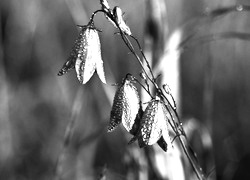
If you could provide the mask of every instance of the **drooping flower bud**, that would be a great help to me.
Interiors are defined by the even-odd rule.
[[[115,8],[114,6],[113,13],[113,14],[118,25],[122,32],[123,32],[128,35],[131,35],[132,34],[129,27],[125,22],[123,18],[123,14],[121,8],[117,6]]]
[[[133,80],[132,76],[128,73],[126,77],[123,81],[121,85],[117,90],[113,101],[113,104],[110,116],[110,123],[108,127],[108,132],[112,131],[122,122],[125,128],[129,133],[132,129],[138,114],[140,107],[140,102],[139,95],[137,89],[132,82]]]
[[[67,61],[57,75],[61,75],[65,74],[68,70],[75,68],[79,82],[83,84],[87,83],[89,80],[93,75],[95,71],[96,70],[99,77],[103,83],[106,83],[106,81],[104,73],[103,63],[101,55],[101,49],[99,37],[97,30],[94,28],[93,23],[92,25],[82,26],[81,29],[80,33],[76,41],[74,46],[71,51],[70,55]]]
[[[167,110],[163,102],[157,97],[156,98],[156,99],[151,100],[147,106],[143,115],[142,118],[139,132],[137,136],[140,148],[141,147],[143,147],[147,145],[152,145],[156,143],[157,142],[160,147],[165,151],[167,150],[167,144],[171,144],[171,142],[168,131],[168,125],[167,114]]]

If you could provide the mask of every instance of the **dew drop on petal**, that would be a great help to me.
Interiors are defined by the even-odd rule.
[[[243,11],[243,5],[237,5],[236,8],[237,11]]]
[[[154,99],[152,100],[151,100],[146,108],[144,113],[142,117],[141,124],[141,137],[143,142],[147,145],[152,145],[157,142],[160,138],[162,133],[160,121],[161,116],[160,113],[161,113],[159,110],[159,101]]]

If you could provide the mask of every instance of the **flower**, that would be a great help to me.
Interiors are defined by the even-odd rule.
[[[138,136],[133,138],[132,138],[130,142],[131,143],[137,139],[138,139],[139,145],[141,147],[143,147],[147,145],[152,145],[156,143],[157,142],[160,147],[165,151],[167,150],[167,145],[172,143],[169,136],[168,127],[167,110],[164,104],[157,95],[156,98],[151,100],[148,104],[142,117],[140,125],[140,128],[136,136]]]
[[[129,74],[128,73],[120,86],[117,90],[114,98],[113,103],[112,109],[110,115],[110,122],[108,128],[108,132],[110,132],[114,130],[122,121],[123,125],[128,132],[132,131],[136,131],[135,128],[136,128],[134,125],[138,115],[140,107],[140,101],[138,92],[132,81],[133,81],[133,77]]]
[[[99,37],[98,33],[96,29],[93,24],[90,24],[86,26],[81,26],[81,29],[78,37],[72,49],[69,57],[58,74],[59,76],[63,75],[73,68],[75,68],[79,82],[83,84],[87,83],[89,80],[93,75],[95,71],[96,70],[99,77],[103,83],[106,83],[106,81],[104,73],[103,63],[101,55],[101,49]]]

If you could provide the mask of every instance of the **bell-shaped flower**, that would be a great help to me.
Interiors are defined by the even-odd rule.
[[[138,139],[139,145],[141,147],[143,147],[147,145],[152,145],[156,143],[157,142],[160,147],[165,151],[167,150],[167,145],[171,145],[171,140],[170,140],[168,123],[167,114],[167,110],[164,104],[160,99],[159,97],[155,97],[157,98],[151,100],[148,104],[145,110],[140,123],[140,127],[138,132],[136,136],[130,140],[132,141],[128,142],[131,143],[137,139]]]
[[[103,61],[101,55],[101,48],[99,36],[97,31],[93,24],[85,26],[82,26],[78,37],[72,49],[69,57],[58,74],[60,76],[66,73],[70,70],[74,68],[75,68],[79,82],[83,84],[87,83],[94,73],[96,70],[99,77],[103,83],[107,83],[106,82],[103,65]]]
[[[110,115],[110,122],[108,128],[108,132],[112,131],[122,122],[123,125],[128,132],[133,131],[134,131],[134,127],[133,126],[135,123],[135,121],[139,112],[140,106],[140,102],[139,95],[137,89],[134,85],[133,81],[133,77],[129,74],[128,73],[125,79],[124,79],[122,83],[117,90],[113,101],[112,109]]]

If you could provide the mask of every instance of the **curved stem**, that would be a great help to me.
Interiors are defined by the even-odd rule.
[[[94,11],[91,16],[90,20],[88,24],[94,23],[93,22],[93,20],[96,14],[100,12],[106,13],[107,12],[101,9]]]
[[[132,44],[125,34],[121,31],[120,34],[121,32],[121,36],[123,40],[132,53],[135,57],[139,63],[143,70],[143,71],[145,74],[147,78],[156,88],[158,87],[154,81],[154,80],[151,79],[148,74],[144,67],[142,62],[138,55],[136,53]]]

